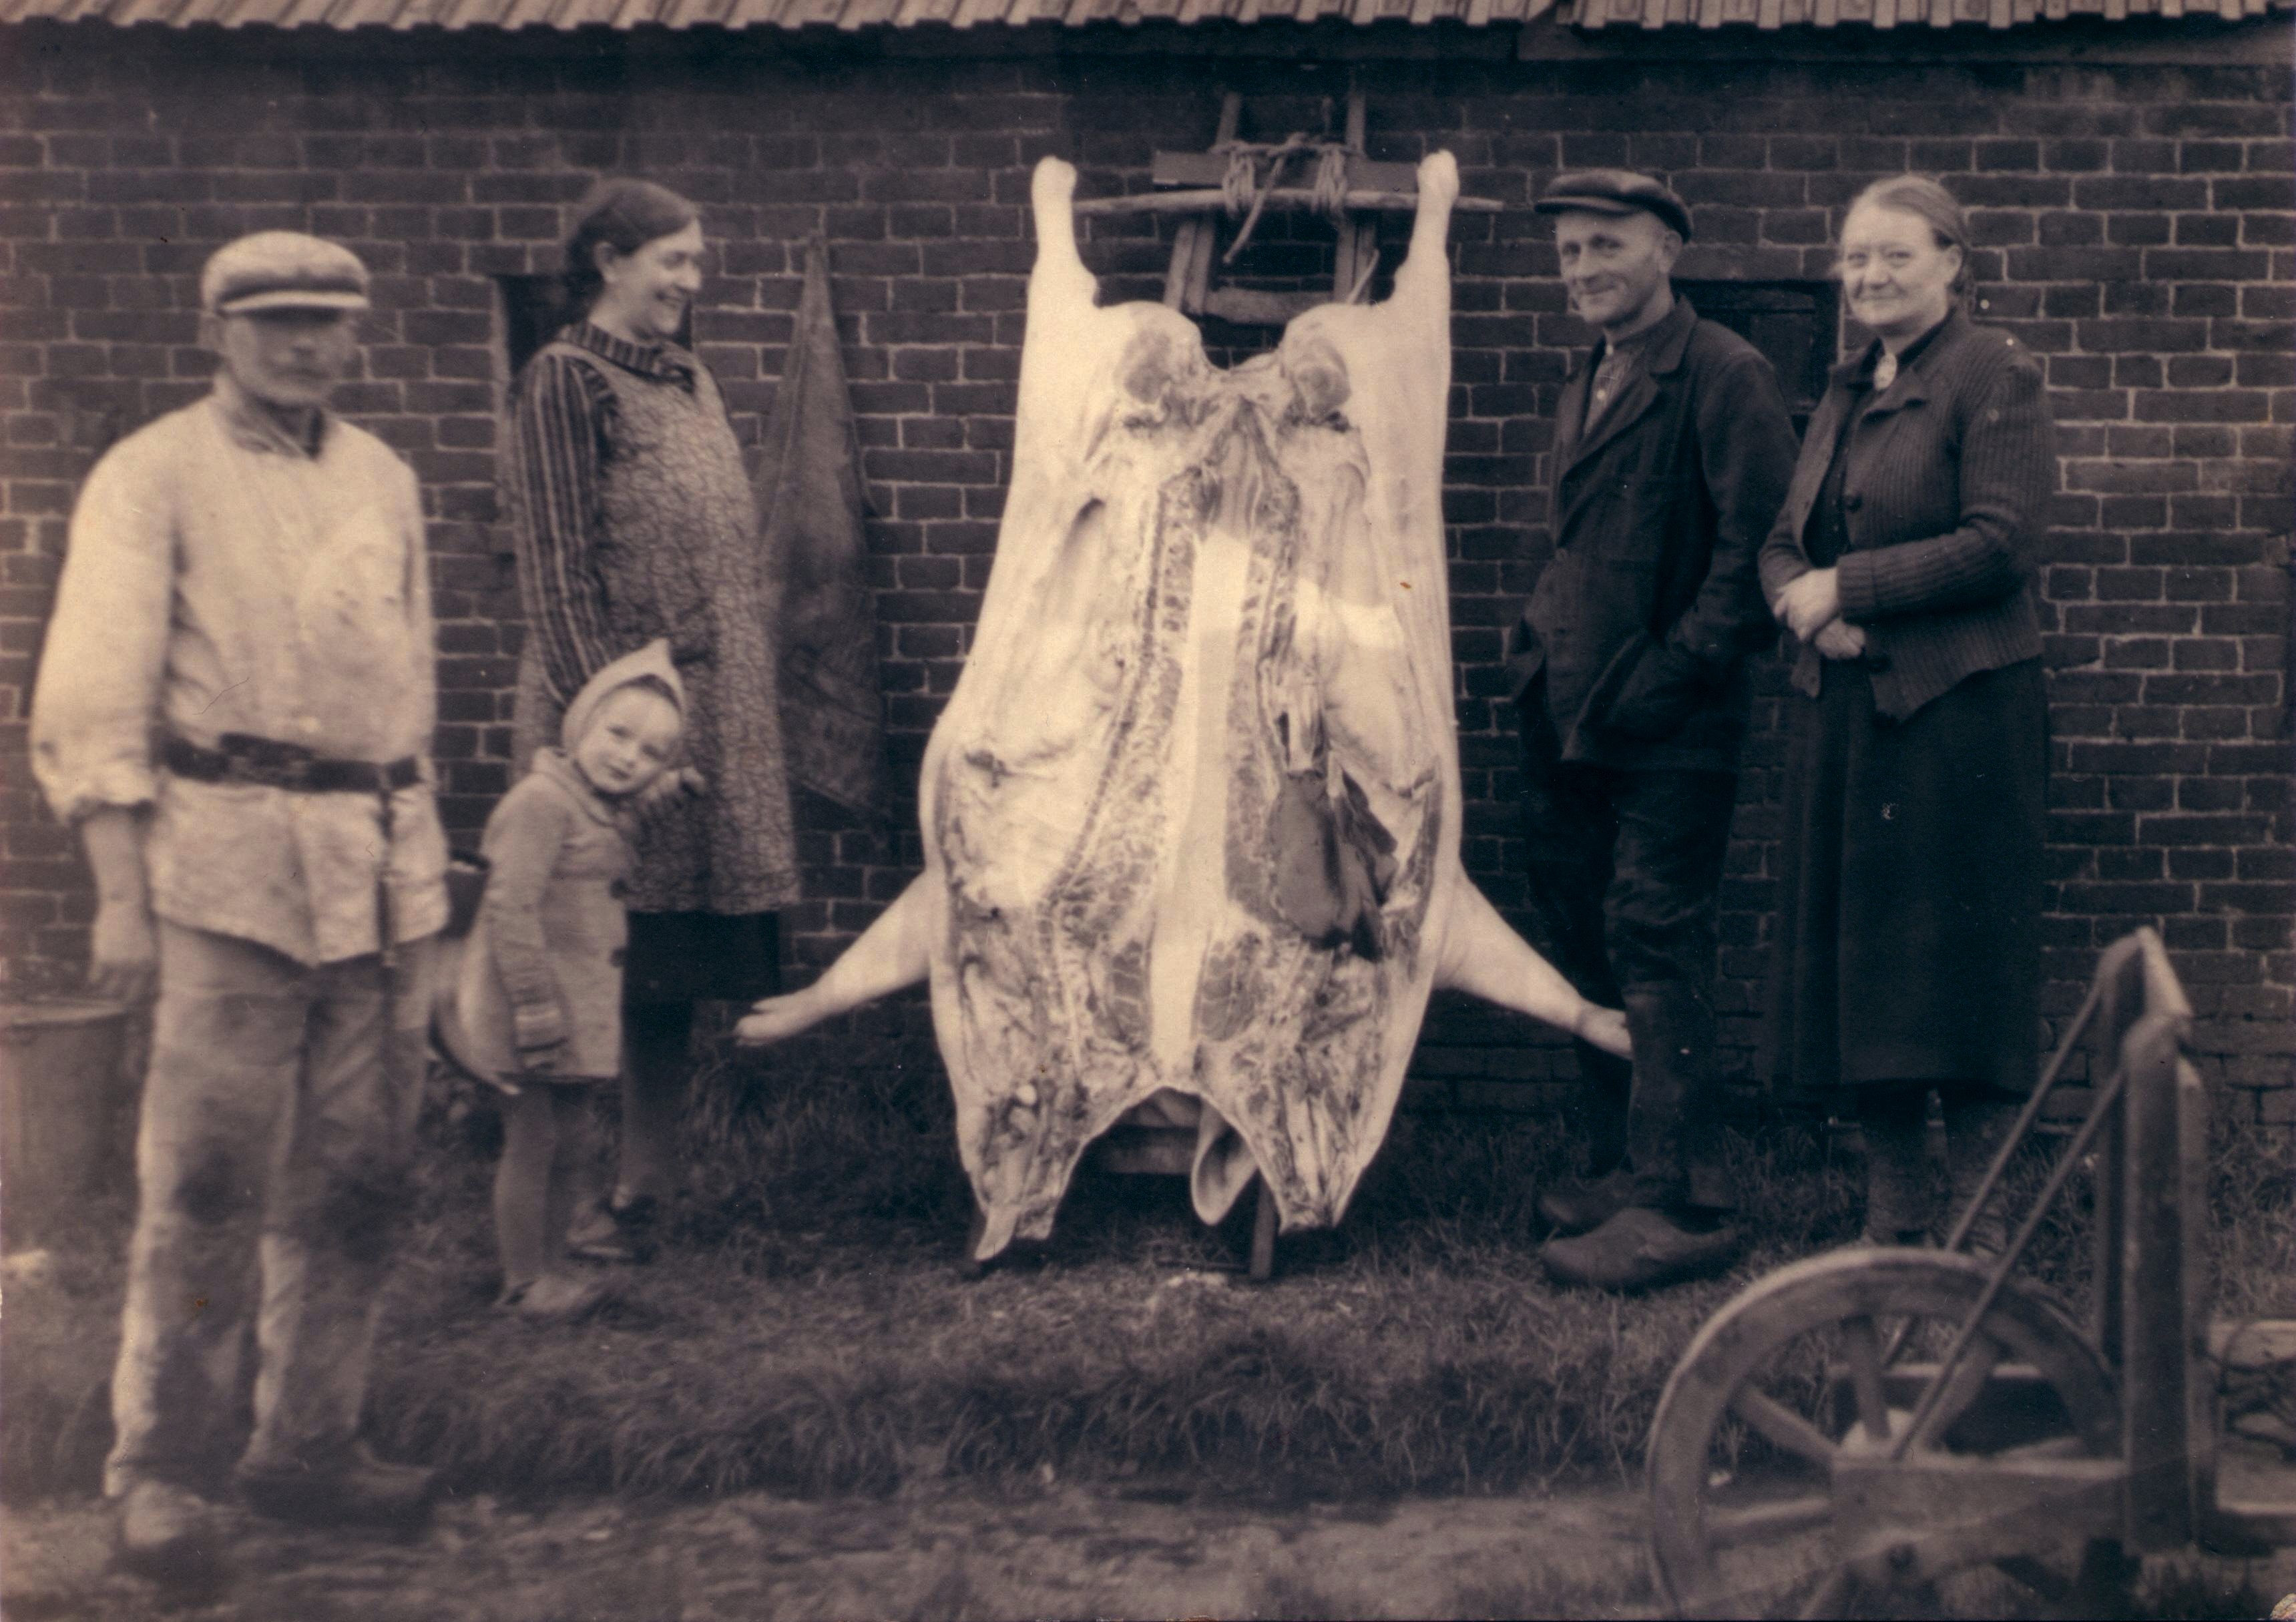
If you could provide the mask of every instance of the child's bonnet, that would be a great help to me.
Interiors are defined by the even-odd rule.
[[[685,709],[685,693],[666,640],[658,638],[603,667],[581,688],[566,708],[561,729],[561,747],[570,755],[578,746],[610,697],[625,687],[640,686],[660,691],[684,716]]]

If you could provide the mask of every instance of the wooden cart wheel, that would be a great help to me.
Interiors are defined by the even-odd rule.
[[[1984,1289],[1986,1266],[1967,1256],[1913,1249],[1861,1249],[1828,1253],[1776,1271],[1752,1285],[1703,1325],[1671,1376],[1657,1410],[1648,1454],[1656,1572],[1664,1594],[1681,1614],[1702,1616],[1840,1615],[1852,1586],[1830,1539],[1833,1462],[1848,1453],[1887,1446],[1904,1432],[1948,1341]],[[2120,1417],[2114,1381],[2090,1344],[2058,1309],[2013,1285],[2000,1293],[1913,1446],[1976,1461],[2017,1448],[2070,1457],[2116,1458]],[[2036,1528],[2036,1547],[2047,1547],[2047,1528]]]

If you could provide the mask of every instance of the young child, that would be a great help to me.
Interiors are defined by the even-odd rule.
[[[488,823],[481,848],[490,871],[454,994],[461,1044],[472,1067],[508,1093],[505,1140],[494,1187],[494,1211],[504,1284],[497,1305],[541,1321],[572,1321],[597,1306],[606,1291],[562,1266],[569,1217],[588,1152],[586,1087],[617,1076],[621,1058],[622,956],[627,931],[623,885],[636,860],[630,840],[640,808],[676,785],[665,779],[683,729],[684,695],[665,641],[658,641],[600,669],[566,709],[560,749],[538,751],[529,774],[501,800]]]

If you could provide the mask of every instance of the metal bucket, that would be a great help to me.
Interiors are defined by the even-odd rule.
[[[124,1186],[132,1171],[135,1087],[123,1061],[127,1009],[119,1004],[82,997],[36,1001],[0,1000],[0,1199],[6,1245],[11,1251],[40,1242],[70,1224],[87,1195]]]

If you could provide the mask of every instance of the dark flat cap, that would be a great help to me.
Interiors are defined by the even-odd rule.
[[[1687,207],[1671,189],[1652,176],[1617,168],[1591,168],[1559,174],[1548,185],[1534,206],[1535,213],[1550,214],[1580,210],[1615,216],[1644,211],[1654,216],[1688,242],[1693,234]]]
[[[216,315],[239,315],[275,309],[298,308],[354,311],[368,308],[368,274],[359,258],[340,245],[297,232],[266,231],[242,237],[217,250],[206,263],[201,282],[203,307]]]

